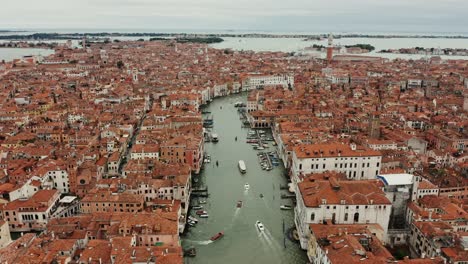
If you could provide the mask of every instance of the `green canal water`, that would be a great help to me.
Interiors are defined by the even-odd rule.
[[[205,143],[205,150],[211,157],[211,163],[206,164],[196,184],[209,187],[209,198],[194,198],[191,203],[196,205],[198,199],[207,201],[203,209],[208,212],[209,218],[200,219],[196,227],[192,227],[181,240],[184,248],[195,247],[197,251],[197,256],[193,258],[186,258],[185,263],[196,264],[223,263],[227,264],[232,263],[307,263],[306,253],[300,249],[299,245],[287,239],[283,230],[283,220],[286,230],[294,225],[294,219],[293,210],[280,210],[280,204],[292,204],[291,199],[281,199],[281,194],[288,192],[280,189],[280,185],[287,185],[284,175],[284,168],[279,166],[270,171],[262,170],[258,161],[257,155],[258,151],[253,149],[251,145],[246,143],[246,139],[249,129],[241,127],[241,121],[234,103],[238,101],[246,101],[246,94],[216,99],[203,110],[210,111],[214,119],[214,126],[211,130],[219,135],[219,143]],[[238,160],[244,160],[247,168],[247,174],[241,174],[238,169]],[[225,231],[224,237],[214,242],[210,241],[210,237],[221,231]],[[257,219],[265,225],[265,232],[259,232],[255,225]],[[276,150],[269,141],[269,148],[262,151],[271,151]],[[244,201],[242,208],[237,208],[236,203],[240,200]],[[244,187],[244,183],[249,183],[250,187],[246,192]],[[220,166],[215,166],[217,160]],[[264,194],[262,199],[259,194]],[[194,209],[191,215],[195,215]]]

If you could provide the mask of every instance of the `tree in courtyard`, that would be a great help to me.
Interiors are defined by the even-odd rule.
[[[120,69],[122,69],[124,67],[124,63],[122,61],[118,61],[117,63],[117,67]]]

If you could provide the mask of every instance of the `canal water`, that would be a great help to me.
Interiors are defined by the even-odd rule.
[[[279,166],[270,171],[262,170],[257,157],[258,151],[253,149],[251,145],[246,143],[246,139],[249,129],[241,127],[241,121],[234,103],[238,101],[246,101],[246,94],[216,99],[203,111],[210,111],[214,119],[214,126],[211,130],[219,135],[219,143],[205,143],[205,150],[211,157],[211,163],[206,164],[195,185],[208,186],[209,198],[193,198],[192,204],[196,205],[198,199],[207,201],[203,209],[208,212],[209,218],[201,218],[196,227],[191,227],[187,233],[182,239],[183,248],[195,247],[197,251],[197,256],[193,258],[186,258],[184,263],[236,263],[307,263],[306,253],[300,249],[299,245],[289,240],[283,231],[283,222],[286,231],[294,225],[294,219],[293,210],[280,210],[280,205],[285,204],[292,205],[292,199],[281,199],[281,193],[287,194],[287,190],[280,190],[280,185],[287,185],[283,167]],[[238,160],[245,160],[248,173],[242,174],[238,171]],[[214,242],[210,241],[210,237],[221,231],[225,231],[224,237]],[[266,228],[263,232],[259,232],[255,224],[257,220],[262,222]],[[269,141],[269,148],[261,151],[271,151],[276,150]],[[243,200],[243,205],[240,209],[235,206],[239,200]],[[245,182],[251,186],[247,191],[244,187]],[[217,160],[220,166],[215,166]],[[191,215],[195,215],[194,209]]]

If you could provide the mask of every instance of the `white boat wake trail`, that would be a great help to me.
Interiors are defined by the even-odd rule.
[[[264,236],[267,241],[277,250],[282,250],[282,248],[278,241],[274,239],[274,238],[268,229],[265,228],[264,232]]]
[[[237,219],[240,212],[240,209],[242,208],[236,208],[234,212],[234,215],[233,215],[231,223],[230,222],[229,226],[227,226],[225,230],[230,230],[233,226],[236,220]]]
[[[189,241],[191,243],[198,245],[207,245],[213,243],[213,241],[212,240],[198,241],[190,240],[186,240]]]

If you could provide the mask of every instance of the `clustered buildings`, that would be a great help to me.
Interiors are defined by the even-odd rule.
[[[371,262],[384,263],[397,260],[387,248],[409,245],[409,257],[399,261],[419,263],[467,263],[468,244],[466,203],[468,162],[467,148],[468,74],[467,61],[442,61],[438,59],[406,61],[398,60],[391,61],[365,57],[341,57],[329,62],[277,52],[256,53],[247,51],[217,50],[198,44],[178,44],[172,41],[96,43],[85,49],[57,48],[55,54],[45,58],[27,57],[0,65],[0,249],[0,263],[183,263],[179,234],[184,231],[191,192],[191,179],[201,171],[204,158],[204,133],[200,107],[217,97],[248,90],[247,115],[252,128],[271,128],[281,157],[291,179],[290,190],[296,193],[295,221],[300,245],[313,263]],[[9,232],[39,232],[29,233],[12,242]]]

